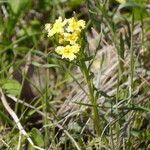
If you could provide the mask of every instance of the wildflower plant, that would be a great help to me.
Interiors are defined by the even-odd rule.
[[[69,59],[69,61],[73,61],[73,60],[77,59],[76,63],[79,67],[84,77],[86,85],[87,85],[88,89],[88,97],[91,103],[92,107],[92,117],[94,125],[94,127],[96,131],[99,136],[101,135],[101,131],[99,121],[99,116],[97,104],[97,91],[93,83],[93,80],[91,76],[92,73],[91,72],[89,65],[85,62],[89,60],[86,51],[84,51],[86,44],[86,39],[82,38],[81,34],[82,32],[85,28],[85,21],[83,20],[78,20],[74,17],[68,19],[64,19],[64,21],[60,16],[55,22],[52,26],[52,24],[47,24],[46,23],[45,28],[50,38],[54,36],[54,37],[58,42],[58,44],[55,49],[55,51],[59,56],[60,54],[63,59]]]

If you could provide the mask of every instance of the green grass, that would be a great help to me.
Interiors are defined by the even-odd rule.
[[[27,0],[11,0],[4,1],[0,1],[0,102],[0,149],[13,150],[34,150],[38,149],[51,150],[100,150],[131,150],[138,149],[143,150],[150,149],[150,91],[150,63],[149,59],[150,53],[150,31],[149,18],[150,14],[149,7],[150,3],[146,0],[130,0],[126,3],[122,4],[112,0],[70,0],[66,1],[60,0],[45,0],[41,1]],[[83,32],[80,38],[81,49],[76,60],[70,61],[66,59],[62,59],[54,50],[57,45],[57,39],[53,38],[48,38],[44,27],[46,23],[54,23],[59,16],[63,18],[69,18],[73,16],[86,21],[86,28]]]

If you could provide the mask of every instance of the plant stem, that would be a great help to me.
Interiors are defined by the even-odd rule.
[[[99,121],[99,116],[97,104],[97,100],[94,93],[95,89],[94,88],[93,82],[90,76],[90,73],[85,63],[85,62],[82,61],[81,64],[80,68],[82,71],[86,81],[88,88],[89,93],[88,95],[92,105],[93,105],[92,109],[93,113],[92,111],[93,115],[93,120],[95,128],[96,131],[99,137],[101,136],[101,131]]]

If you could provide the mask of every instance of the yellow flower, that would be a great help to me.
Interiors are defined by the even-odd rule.
[[[78,41],[79,37],[79,33],[77,32],[69,33],[65,32],[59,35],[59,43],[61,44],[65,44],[63,43],[68,42],[72,45],[76,43]]]
[[[70,42],[71,45],[75,44],[79,38],[79,34],[76,32],[72,33],[64,33],[64,39],[69,42]]]
[[[68,46],[63,47],[65,46],[58,46],[55,51],[59,54],[62,55],[62,58],[67,58],[71,61],[76,58],[76,56],[73,51],[70,45],[66,45]]]
[[[55,22],[53,25],[53,27],[49,30],[48,28],[47,32],[48,30],[48,37],[50,37],[57,33],[63,33],[64,31],[64,27],[66,23],[66,21],[62,21],[62,19],[60,16]],[[49,25],[47,25],[46,24],[45,29],[47,29]]]
[[[72,49],[71,46],[67,45],[64,49],[63,51],[62,58],[67,58],[71,61],[75,59],[76,57],[76,55],[74,54]]]
[[[80,47],[78,44],[74,44],[76,45],[71,46],[73,45],[62,46],[58,46],[55,51],[59,54],[62,55],[62,58],[67,58],[71,61],[75,59],[76,57],[75,53],[76,54],[78,51],[79,53]]]
[[[78,21],[73,17],[69,19],[68,20],[68,24],[67,31],[70,32],[79,31],[79,32],[83,29],[85,28],[85,21],[84,20],[80,20]]]

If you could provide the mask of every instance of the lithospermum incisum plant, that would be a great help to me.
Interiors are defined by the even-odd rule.
[[[77,59],[77,62],[80,69],[85,79],[85,84],[87,85],[88,89],[88,97],[92,106],[93,106],[91,109],[93,113],[92,112],[92,117],[91,115],[93,121],[94,127],[96,131],[99,136],[101,135],[101,128],[99,122],[99,114],[97,104],[97,98],[95,93],[97,92],[94,85],[93,80],[91,77],[91,70],[90,70],[87,62],[89,59],[87,58],[88,56],[85,49],[85,51],[84,51],[86,43],[86,41],[81,40],[82,38],[81,33],[85,27],[85,21],[83,20],[77,20],[77,19],[73,17],[68,19],[64,19],[64,21],[60,16],[55,22],[54,24],[47,24],[46,23],[45,28],[48,33],[48,37],[54,37],[55,40],[56,38],[56,43],[58,43],[55,49],[55,52],[60,55],[61,55],[62,58],[68,59],[71,61]],[[84,43],[84,44],[82,43],[83,41]]]
[[[48,37],[57,36],[58,41],[59,45],[57,45],[56,50],[55,48],[56,53],[62,56],[62,58],[65,58],[70,60],[71,61],[73,60],[78,56],[76,55],[80,50],[79,40],[81,31],[85,28],[85,21],[83,20],[77,20],[77,19],[73,17],[69,19],[64,19],[63,21],[61,17],[59,17],[55,22],[53,25],[49,24],[47,24],[46,23],[45,28],[48,33]]]

